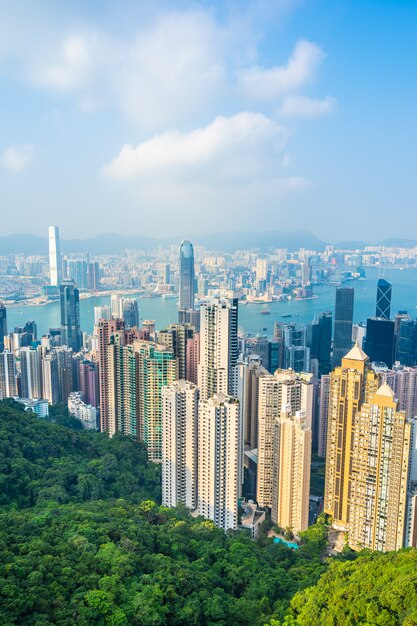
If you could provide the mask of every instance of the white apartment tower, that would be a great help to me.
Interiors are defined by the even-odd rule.
[[[193,511],[197,505],[197,448],[199,391],[196,385],[183,379],[162,388],[162,505],[170,507],[174,507],[181,503]]]
[[[295,416],[297,412],[304,412],[304,428],[311,430],[312,425],[313,393],[312,374],[298,374],[291,370],[280,370],[276,371],[274,375],[263,376],[259,378],[258,421],[258,464],[257,487],[257,501],[260,506],[272,508],[274,496],[274,488],[277,484],[277,478],[274,474],[274,467],[277,468],[277,456],[279,452],[276,441],[276,426],[280,419],[284,417]]]
[[[236,378],[237,374],[236,367],[238,356],[237,330],[238,326],[238,299],[228,300],[216,299],[200,306],[200,359],[198,367],[198,384],[201,400],[206,400],[216,394],[236,396]]]
[[[214,521],[215,525],[224,530],[236,529],[238,525],[238,499],[240,495],[241,483],[240,451],[241,433],[241,421],[238,401],[232,397],[221,394],[216,394],[207,400],[200,401],[199,408],[198,451],[198,513],[206,518]]]
[[[49,258],[50,280],[50,286],[59,286],[62,280],[61,258],[60,247],[59,230],[57,226],[49,226]]]

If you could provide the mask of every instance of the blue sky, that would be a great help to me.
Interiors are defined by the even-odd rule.
[[[59,224],[63,238],[90,236],[104,231],[162,236],[232,230],[279,230],[308,229],[327,241],[362,239],[374,241],[390,236],[417,237],[417,120],[417,2],[393,1],[251,0],[236,2],[55,2],[0,2],[0,198],[2,233],[27,232],[45,234],[48,224]]]

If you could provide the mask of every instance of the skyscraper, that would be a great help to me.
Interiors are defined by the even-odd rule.
[[[0,400],[7,398],[18,396],[17,376],[16,367],[16,362],[14,353],[8,350],[4,350],[0,355]]]
[[[59,286],[61,282],[62,278],[62,272],[61,259],[60,246],[59,231],[58,227],[54,226],[49,226],[49,259],[50,281],[50,286]]]
[[[329,408],[327,427],[326,469],[324,507],[324,511],[333,517],[335,527],[344,531],[348,530],[349,512],[349,485],[354,425],[356,415],[364,402],[370,402],[379,385],[379,377],[375,372],[367,367],[368,357],[356,343],[351,350],[342,360],[341,366],[336,368],[330,375],[330,385]]]
[[[195,384],[181,380],[162,389],[162,505],[167,506],[176,506],[181,503],[193,511],[197,505],[197,457],[198,411],[199,391]]]
[[[195,280],[194,263],[194,254],[193,247],[190,241],[184,240],[181,245],[180,250],[180,273],[179,296],[179,309],[194,309]]]
[[[148,458],[155,462],[161,462],[162,458],[162,388],[176,381],[177,377],[177,363],[173,351],[164,346],[152,342],[140,341],[134,341],[134,349],[137,360],[138,381],[139,415],[140,437],[147,446]]]
[[[21,383],[21,398],[36,399],[42,398],[42,366],[41,357],[42,355],[41,348],[34,349],[29,347],[22,347],[20,350],[20,366],[21,374],[20,379]]]
[[[120,319],[100,319],[95,328],[96,333],[98,336],[98,351],[99,373],[99,388],[100,410],[100,431],[104,432],[109,430],[110,424],[108,396],[107,392],[108,386],[108,378],[111,374],[109,367],[108,349],[107,349],[112,334],[124,328],[124,322]]]
[[[125,322],[125,325],[130,328],[139,327],[139,314],[138,303],[136,299],[132,299],[124,298],[122,301],[122,316]]]
[[[139,436],[138,419],[138,407],[137,362],[132,343],[133,336],[127,329],[115,332],[111,336],[107,347],[108,359],[108,374],[106,387],[108,410],[108,430],[110,437],[119,432],[135,438]]]
[[[396,360],[405,366],[415,366],[417,363],[417,320],[408,317],[400,320],[398,326],[398,332],[396,336]]]
[[[376,310],[376,318],[390,319],[391,300],[392,294],[392,285],[386,280],[382,278],[378,279],[377,287]]]
[[[198,513],[206,518],[214,521],[215,525],[224,530],[236,529],[238,524],[238,498],[240,497],[242,472],[240,447],[241,443],[241,421],[238,401],[229,396],[221,394],[216,394],[209,399],[200,401],[199,408],[198,447]]]
[[[200,336],[200,361],[198,367],[198,384],[202,400],[206,400],[215,394],[235,395],[235,385],[236,367],[238,356],[238,340],[237,336],[238,322],[238,299],[228,300],[216,300],[201,305]]]
[[[7,310],[4,304],[5,303],[0,302],[0,351],[1,353],[4,349],[4,338],[7,334]]]
[[[60,300],[61,322],[61,334],[62,344],[72,348],[74,352],[78,352],[81,348],[82,344],[82,336],[80,326],[79,291],[73,280],[66,279],[60,286]]]
[[[367,548],[384,552],[400,549],[403,545],[406,507],[408,468],[410,449],[411,423],[407,420],[404,412],[397,411],[397,404],[392,389],[384,383],[375,393],[371,401],[362,405],[361,409],[354,417],[352,445],[350,460],[348,536],[350,547],[357,549]]]
[[[258,465],[257,500],[260,506],[272,508],[280,480],[274,473],[279,465],[278,459],[279,451],[279,441],[276,437],[276,426],[281,418],[285,413],[290,420],[296,413],[302,411],[305,415],[305,425],[310,431],[310,443],[311,438],[313,395],[312,374],[300,375],[291,370],[277,370],[274,375],[263,375],[259,377],[258,432]],[[294,463],[302,462],[300,458],[293,458]]]
[[[368,318],[366,329],[366,337],[364,343],[364,349],[370,361],[381,362],[385,363],[390,369],[393,363],[395,338],[394,331],[394,321],[392,320],[379,317],[380,318]]]
[[[354,296],[354,288],[338,287],[336,292],[334,332],[333,355],[333,368],[338,367],[341,363],[343,356],[345,356],[352,346],[352,330],[353,318]]]
[[[291,528],[297,533],[305,531],[308,527],[309,511],[310,471],[312,439],[312,430],[306,421],[311,421],[311,415],[307,417],[305,412],[301,411],[292,414],[291,407],[287,406],[274,423],[274,461],[271,517],[272,521],[282,528]]]

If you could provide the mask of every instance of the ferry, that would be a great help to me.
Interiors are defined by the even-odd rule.
[[[259,314],[264,315],[270,315],[271,313],[270,309],[267,307],[265,308],[260,310],[259,313]]]

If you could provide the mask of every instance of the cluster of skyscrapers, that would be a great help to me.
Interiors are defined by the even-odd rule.
[[[40,415],[45,414],[45,404],[67,403],[71,413],[80,419],[86,428],[98,428],[112,436],[119,432],[145,442],[150,460],[162,464],[162,501],[167,507],[182,504],[225,530],[239,527],[239,504],[250,499],[261,509],[269,512],[276,526],[300,534],[313,520],[310,513],[310,471],[312,451],[326,459],[324,511],[332,517],[335,529],[348,533],[349,544],[356,549],[366,547],[386,551],[417,543],[417,322],[402,311],[391,320],[391,285],[384,278],[378,281],[375,317],[369,318],[365,326],[353,324],[354,288],[341,286],[336,289],[334,324],[331,311],[324,312],[306,326],[276,322],[273,337],[248,337],[238,332],[239,298],[212,297],[195,307],[196,284],[193,246],[188,240],[182,243],[179,256],[179,306],[178,321],[157,332],[154,320],[140,320],[137,300],[113,295],[110,306],[95,307],[94,333],[89,336],[81,332],[78,284],[62,270],[57,228],[50,227],[50,282],[60,295],[61,325],[38,340],[34,321],[8,334],[6,308],[0,304],[0,397],[16,397]],[[261,257],[255,268],[260,289],[266,279],[266,264]],[[312,274],[306,257],[305,281],[306,287]]]

